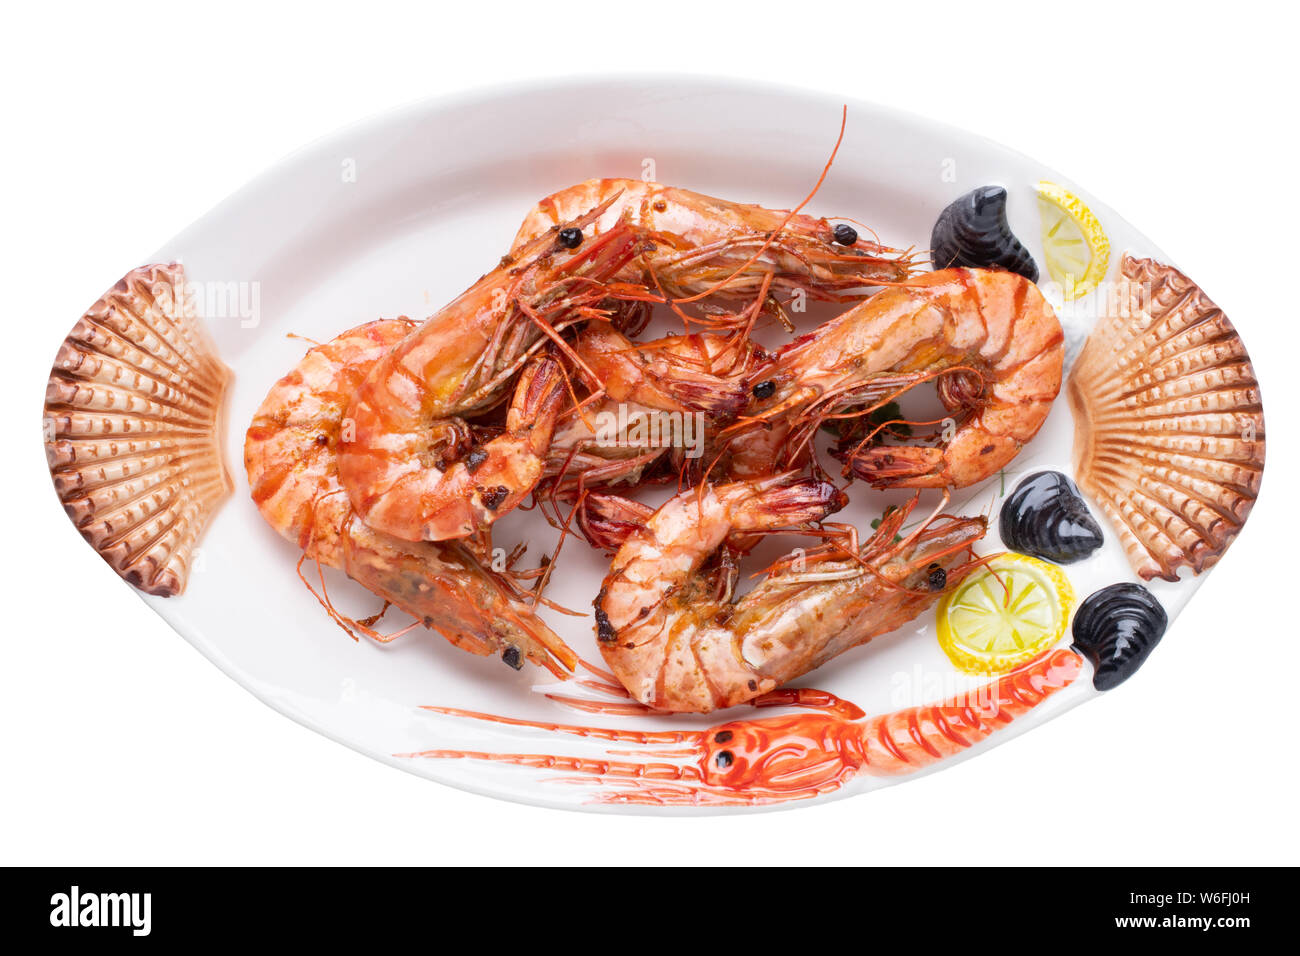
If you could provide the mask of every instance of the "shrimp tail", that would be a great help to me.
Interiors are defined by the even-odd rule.
[[[498,654],[509,665],[518,670],[526,659],[562,678],[571,674],[578,661],[576,653],[537,616],[507,579],[485,567],[467,548],[457,543],[403,543],[375,531],[354,519],[346,537],[345,573],[377,595],[415,617],[457,647],[478,655]]]
[[[845,472],[876,487],[942,487],[944,483],[939,474],[943,464],[944,454],[942,449],[919,446],[872,446],[841,453],[845,466]],[[926,484],[928,478],[934,481],[933,485]]]
[[[951,444],[942,448],[919,446],[869,446],[852,450],[841,455],[845,463],[845,474],[850,474],[877,487],[912,488],[964,487],[974,484],[1010,463],[1023,445],[1009,436],[993,434],[984,429],[972,426],[961,432]]]
[[[848,497],[832,483],[814,478],[799,478],[797,472],[787,472],[768,479],[751,483],[752,494],[737,503],[732,513],[732,526],[735,531],[767,531],[795,526],[820,520],[842,509],[848,502]]]
[[[653,509],[639,502],[613,494],[590,492],[584,496],[578,510],[579,528],[590,544],[611,554],[617,551],[632,533],[644,527],[646,522],[653,513]]]
[[[664,382],[663,387],[666,393],[687,409],[703,413],[715,421],[728,421],[734,419],[746,405],[748,396],[742,382],[729,382],[713,376],[700,375],[694,378],[678,377]]]
[[[540,460],[548,450],[557,420],[563,408],[566,395],[566,379],[560,362],[548,356],[527,365],[519,380],[507,413],[507,431],[517,437],[528,454]]]

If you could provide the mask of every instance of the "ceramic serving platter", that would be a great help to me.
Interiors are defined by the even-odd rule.
[[[788,210],[810,193],[840,133],[842,101],[825,96],[727,81],[659,77],[549,82],[432,101],[349,128],[291,156],[158,249],[148,264],[180,264],[194,314],[171,322],[169,334],[186,345],[162,351],[139,323],[113,326],[111,296],[92,309],[57,360],[46,410],[46,445],[63,502],[88,539],[132,585],[144,585],[143,599],[210,660],[271,707],[341,743],[410,773],[476,793],[552,807],[670,813],[743,811],[845,798],[941,768],[1036,727],[1130,675],[1160,637],[1160,610],[1172,624],[1245,518],[1262,473],[1264,435],[1258,390],[1233,329],[1160,249],[1099,200],[1033,160],[970,134],[866,103],[848,102],[842,146],[806,213],[865,224],[887,245],[926,253],[944,208],[980,186],[1005,187],[1007,225],[1040,270],[1039,286],[1062,320],[1068,376],[1093,329],[1111,322],[1071,400],[1067,383],[1038,433],[1004,471],[953,494],[950,513],[990,517],[980,554],[1007,550],[1002,505],[1026,477],[1049,469],[1074,479],[1103,539],[1099,549],[1058,569],[1079,602],[1112,584],[1142,585],[1142,600],[1101,602],[1082,641],[1068,626],[1056,644],[1010,675],[965,673],[940,644],[935,609],[798,679],[807,706],[740,707],[700,716],[637,713],[593,675],[583,684],[463,652],[420,626],[389,644],[353,640],[333,622],[294,570],[302,553],[261,520],[242,468],[245,429],[271,386],[300,360],[308,346],[373,318],[429,316],[498,263],[525,214],[542,196],[591,177],[651,179],[730,199]],[[1049,273],[1038,184],[1047,181],[1078,201],[1109,242],[1108,264],[1095,291],[1075,297]],[[586,661],[600,663],[590,609],[610,560],[580,540],[567,542],[546,596],[582,615],[541,614]],[[710,774],[723,743],[758,767],[763,747],[805,749],[831,736],[830,771],[737,783]],[[527,543],[526,568],[555,547],[556,531],[535,512],[516,511],[496,524],[496,544]],[[856,483],[838,520],[863,528],[910,495]],[[155,364],[145,398],[116,395],[92,369],[107,352],[127,365]],[[338,572],[325,570],[322,579],[340,612],[360,619],[380,609],[377,599]],[[133,413],[152,420],[184,406],[184,435],[156,441],[129,426]],[[934,732],[949,742],[928,756],[910,760],[905,743]],[[806,332],[838,310],[819,304],[793,317]],[[143,273],[161,310],[169,268]],[[209,432],[224,458],[225,475],[202,464]],[[755,570],[797,542],[776,540],[755,557]],[[775,348],[790,336],[771,322],[756,335]],[[410,621],[392,614],[380,627],[396,631]],[[558,702],[555,694],[588,700],[586,708]]]

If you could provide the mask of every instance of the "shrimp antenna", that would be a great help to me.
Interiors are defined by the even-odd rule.
[[[840,130],[836,142],[820,176],[812,190],[800,204],[788,212],[781,224],[773,231],[755,253],[729,276],[721,280],[708,289],[693,296],[669,300],[674,303],[690,303],[706,297],[723,288],[730,282],[739,276],[765,253],[785,227],[813,198],[820,189],[828,175],[845,135],[847,120],[847,104],[842,109],[842,116]]]
[[[573,505],[559,530],[560,535],[555,548],[532,592],[531,603],[534,607],[540,599],[549,581],[565,541],[569,535],[572,522],[583,502],[585,494],[580,494]],[[548,606],[552,606],[548,601]]]
[[[302,566],[309,558],[305,551],[295,567],[297,575],[307,589],[317,600],[330,618],[355,641],[359,641],[358,633],[382,645],[391,642],[420,626],[420,621],[414,621],[409,625],[391,634],[385,635],[375,630],[373,626],[381,619],[391,605],[386,601],[380,611],[373,615],[360,619],[351,618],[343,614],[334,607],[328,593],[320,560],[314,559],[320,586],[319,593],[303,573]]]

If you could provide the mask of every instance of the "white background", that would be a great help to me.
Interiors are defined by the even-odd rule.
[[[1297,15],[1280,5],[1104,4],[883,4],[425,4],[397,7],[371,1],[294,7],[252,3],[8,7],[0,50],[4,272],[3,537],[4,627],[0,658],[0,862],[52,864],[737,863],[1297,863],[1297,543],[1295,507],[1298,290],[1295,115]],[[80,540],[53,497],[40,446],[39,399],[56,346],[83,310],[112,282],[237,187],[291,150],[350,121],[429,95],[526,77],[656,69],[762,78],[890,104],[981,133],[1043,161],[1101,197],[1166,250],[1236,321],[1264,387],[1269,443],[1267,479],[1250,524],[1140,674],[1119,690],[957,768],[854,800],[742,818],[614,818],[540,810],[458,793],[371,761],[279,716],[215,669],[134,596]]]

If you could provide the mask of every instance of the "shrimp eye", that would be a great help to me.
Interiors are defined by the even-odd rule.
[[[583,242],[583,234],[580,228],[568,227],[561,230],[558,234],[559,242],[568,249],[575,249]]]
[[[858,238],[858,234],[854,228],[846,224],[839,224],[834,227],[833,233],[834,241],[845,246],[851,246],[855,244]]]
[[[523,658],[520,649],[513,645],[506,647],[502,654],[502,660],[513,669],[517,670],[521,670],[523,666]]]
[[[727,743],[733,739],[733,732],[729,731],[721,731],[715,735],[714,739],[716,743],[723,744]]]
[[[730,767],[735,759],[730,751],[724,750],[716,754],[715,761],[718,767],[724,769]]]
[[[767,380],[754,385],[752,391],[754,396],[759,399],[765,399],[770,397],[776,392],[776,383],[771,380]]]
[[[930,565],[928,569],[928,583],[931,590],[937,591],[942,590],[946,587],[947,581],[947,575],[945,569],[937,563]]]

